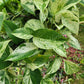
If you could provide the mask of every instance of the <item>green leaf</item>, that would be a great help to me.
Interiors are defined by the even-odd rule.
[[[7,46],[3,54],[0,59],[1,60],[5,61],[4,60],[12,53],[13,50],[9,47],[11,46]]]
[[[34,3],[39,10],[43,10],[48,6],[49,0],[34,0]]]
[[[84,14],[82,14],[79,19],[81,20],[79,21],[84,21]]]
[[[30,71],[30,76],[33,83],[34,84],[40,84],[40,82],[42,78],[41,73],[39,69],[34,70],[36,71]]]
[[[11,40],[6,40],[8,41],[4,41],[0,42],[0,59],[1,57],[5,51],[5,50],[7,46],[10,41]]]
[[[80,44],[76,38],[71,35],[68,35],[68,37],[72,40],[69,40],[69,42],[73,48],[75,48],[81,50],[81,48]]]
[[[1,61],[0,59],[0,70],[7,68],[10,64],[11,65],[12,62],[6,61]]]
[[[40,83],[41,84],[54,84],[52,80],[48,78],[49,79],[42,79]]]
[[[23,2],[21,5],[25,11],[26,11],[31,14],[34,14],[35,16],[35,9],[34,4],[30,3],[23,4]]]
[[[1,11],[4,5],[3,0],[0,0],[0,11]]]
[[[52,49],[59,55],[63,57],[67,57],[65,48],[63,47],[65,46],[60,45],[62,46],[59,46]]]
[[[29,70],[27,69],[25,76],[23,78],[23,84],[33,84],[31,79],[30,76]]]
[[[55,59],[50,65],[48,69],[47,74],[53,74],[54,73],[60,68],[62,61],[60,57],[59,57]]]
[[[32,20],[28,20],[24,27],[26,28],[27,27],[33,30],[36,30],[44,28],[44,26],[39,20],[35,19],[30,19]]]
[[[72,1],[69,0],[68,1],[65,7],[64,8],[64,9],[68,9],[72,7],[73,6],[74,6],[80,2],[82,0],[70,0]]]
[[[62,41],[52,41],[51,39],[49,40],[36,37],[34,37],[33,40],[34,44],[39,48],[44,49],[53,49],[53,48],[58,46],[65,43],[63,42],[65,41],[60,42]]]
[[[3,12],[0,12],[0,31],[1,31],[4,18]]]
[[[62,14],[62,21],[63,25],[67,27],[71,32],[77,35],[78,35],[79,27],[79,21],[78,17],[75,16],[72,12],[68,11]]]
[[[32,3],[34,1],[30,0],[21,0],[21,4]]]
[[[70,61],[64,60],[64,70],[66,73],[66,74],[70,75],[79,71],[79,66],[76,64]]]
[[[84,0],[81,0],[80,3],[80,5],[84,7]]]
[[[68,12],[66,11],[71,8],[73,6],[74,6],[80,2],[80,0],[75,0],[77,1],[74,0],[73,2],[69,3],[67,1],[65,1],[64,4],[67,2],[67,4],[63,7],[62,7],[60,11],[59,9],[59,11],[54,13],[55,17],[55,20],[58,24],[60,22],[62,15],[62,13]],[[60,8],[59,5],[58,8]],[[62,2],[61,4],[63,4]],[[62,0],[62,1],[63,1],[64,0]],[[52,4],[52,6],[53,6],[53,5]],[[61,5],[60,4],[60,6],[61,6]],[[52,10],[52,9],[51,8],[51,10]]]
[[[48,14],[48,10],[46,8],[44,11],[40,11],[40,19],[42,23],[47,19]]]
[[[80,2],[80,0],[68,0],[67,5],[70,4],[78,2]]]
[[[65,57],[67,56],[65,55],[66,53],[65,54],[63,47],[61,50],[59,46],[62,44],[64,44],[67,39],[60,34],[60,33],[53,30],[45,29],[40,29],[36,31],[35,31],[33,35],[34,35],[33,41],[36,46],[43,49],[51,49],[55,50],[59,55],[63,55]],[[56,48],[57,48],[58,51],[56,51]],[[63,54],[58,53],[60,52]],[[58,49],[59,49],[60,50],[58,50]],[[63,51],[62,52],[62,50],[63,50]]]
[[[34,37],[36,37],[49,40],[56,41],[66,41],[68,39],[66,38],[63,36],[62,35],[62,34],[57,31],[56,31],[49,29],[40,29],[38,30],[33,32]]]
[[[32,33],[33,31],[31,29],[27,28],[18,28],[20,29],[16,29],[12,34],[17,37],[23,39],[29,39],[33,37]]]
[[[35,55],[39,53],[39,51],[38,51],[36,46],[31,43],[26,43],[22,44],[13,51],[11,55],[10,53],[10,56],[5,60],[13,61],[17,61],[30,57]]]
[[[36,68],[37,69],[41,67],[46,63],[48,62],[49,58],[51,55],[42,55],[38,54],[38,55],[31,57],[27,60],[26,58],[26,60],[28,68],[30,68],[33,72]]]
[[[51,0],[49,6],[49,12],[51,16],[55,16],[56,13],[62,9],[63,9],[63,8],[67,2],[67,0]]]
[[[19,39],[12,35],[12,33],[16,28],[17,30],[17,26],[13,23],[11,21],[5,20],[3,23],[3,25],[8,36],[12,39],[14,43],[18,43],[22,41],[22,40]]]

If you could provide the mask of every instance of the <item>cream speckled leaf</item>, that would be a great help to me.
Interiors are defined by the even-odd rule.
[[[65,73],[70,75],[79,71],[79,66],[76,64],[70,61],[64,60],[64,71],[67,72]]]
[[[17,29],[11,34],[19,38],[24,39],[29,39],[33,37],[32,33],[33,31],[31,29],[27,28],[21,28]]]
[[[56,58],[55,59],[53,62],[54,63],[51,63],[48,69],[47,74],[53,74],[54,73],[60,68],[61,64],[62,61],[60,57]]]
[[[68,28],[71,32],[78,35],[79,27],[79,21],[78,17],[75,16],[72,12],[68,11],[66,11],[66,12],[62,14],[62,24]]]
[[[39,53],[39,51],[38,51],[36,46],[34,44],[30,43],[26,43],[22,44],[18,47],[10,54],[6,60],[11,61],[17,61],[30,57]]]
[[[53,30],[47,29],[40,29],[36,31],[35,31],[33,35],[34,36],[33,41],[33,42],[38,48],[45,49],[52,49],[58,54],[64,57],[66,57],[66,53],[63,47],[61,50],[60,47],[58,46],[60,46],[66,42],[67,38],[63,37],[60,33]],[[57,48],[57,52],[56,50]],[[61,55],[60,53],[61,51]]]
[[[34,2],[36,6],[39,10],[43,10],[48,6],[49,0],[34,0]]]
[[[35,31],[36,30],[44,28],[44,25],[39,21],[41,20],[34,19],[30,19],[32,20],[28,20],[24,27],[27,27]]]

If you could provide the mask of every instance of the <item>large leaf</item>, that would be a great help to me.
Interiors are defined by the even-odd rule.
[[[78,35],[79,27],[79,21],[78,17],[75,16],[72,12],[68,11],[62,14],[62,21],[63,25],[67,27],[71,32]]]
[[[16,29],[12,34],[17,37],[23,39],[29,39],[33,37],[32,33],[33,31],[31,29],[27,28],[18,28],[20,29]]]
[[[66,38],[65,37],[60,34],[62,33],[60,33],[57,31],[56,31],[49,29],[40,29],[34,32],[33,33],[34,37],[36,37],[49,40],[54,41],[66,41],[68,39]]]
[[[59,45],[60,47],[61,44],[65,44],[64,43],[67,39],[60,34],[60,33],[53,30],[45,29],[40,29],[36,31],[35,31],[33,35],[34,35],[33,41],[36,46],[43,49],[52,49],[56,51],[56,47],[58,51],[57,52],[59,55],[66,57],[64,50],[65,49],[60,49]],[[60,52],[63,54],[58,53]],[[58,50],[58,49],[59,49],[60,50]],[[63,50],[63,51],[62,52],[62,50]]]
[[[6,61],[7,62],[3,61],[0,60],[0,70],[3,69],[7,68],[12,62]]]
[[[12,33],[16,28],[17,30],[17,26],[13,23],[11,21],[5,20],[3,23],[3,25],[7,34],[13,41],[15,43],[17,43],[23,41],[19,39],[12,35]]]
[[[54,73],[60,68],[61,64],[62,61],[60,57],[59,57],[55,59],[50,65],[48,69],[47,75],[48,74],[53,74]]]
[[[48,62],[49,58],[51,55],[42,55],[38,54],[38,55],[31,57],[27,60],[26,58],[26,60],[28,68],[31,68],[29,69],[34,70],[41,67],[46,63]]]
[[[44,28],[44,26],[40,21],[35,19],[32,19],[28,21],[27,22],[24,27],[27,27],[33,29],[31,30],[36,30]]]
[[[70,75],[79,71],[79,66],[76,64],[70,61],[64,60],[64,71],[67,72],[65,73]]]
[[[37,50],[37,46],[36,48],[32,43],[25,43],[23,44],[22,44],[13,51],[11,55],[10,53],[10,55],[7,59],[7,60],[12,61],[17,61],[30,57],[39,53],[39,51]]]
[[[48,6],[49,0],[34,0],[34,3],[39,10],[43,10]]]
[[[50,79],[42,79],[40,84],[54,84],[52,80]]]
[[[4,18],[3,12],[0,12],[0,30],[1,32],[2,25]]]
[[[38,37],[34,37],[33,40],[34,44],[39,48],[44,49],[53,49],[53,48],[58,46],[62,44],[64,44],[64,40],[63,42],[59,41],[53,41],[50,39],[51,40],[39,38]]]
[[[34,84],[40,84],[41,78],[42,78],[41,73],[39,69],[34,70],[36,71],[30,71],[30,76],[33,83]]]
[[[3,54],[7,46],[10,41],[11,40],[6,40],[8,41],[4,41],[0,42],[0,59]]]

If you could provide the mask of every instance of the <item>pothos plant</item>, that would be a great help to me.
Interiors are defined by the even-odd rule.
[[[77,7],[77,4],[80,3],[80,0],[20,0],[0,0],[0,47],[0,84],[54,84],[54,81],[52,80],[52,76],[57,73],[61,66],[63,66],[63,68],[64,72],[68,75],[70,75],[79,71],[79,68],[78,64],[76,64],[68,60],[67,61],[67,56],[66,49],[70,46],[79,50],[81,49],[80,45],[78,41],[74,36],[74,35],[78,35],[79,29],[79,22],[80,24],[79,17],[79,7]],[[47,66],[47,70],[46,71],[45,76],[42,77],[41,73],[43,66]],[[54,56],[54,59],[52,60],[51,61],[51,56]],[[83,4],[83,1],[81,1],[81,4]]]

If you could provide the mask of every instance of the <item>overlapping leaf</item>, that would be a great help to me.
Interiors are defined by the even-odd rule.
[[[59,49],[57,52],[58,52],[58,53],[60,56],[59,52],[60,52],[62,51],[63,52],[65,53],[64,50],[61,49],[62,50],[60,51],[59,51],[60,49],[59,46],[62,46],[60,45],[65,43],[63,42],[66,42],[67,39],[60,34],[60,33],[53,30],[45,29],[40,29],[36,31],[35,31],[33,35],[34,36],[33,41],[36,46],[43,49],[52,49],[56,50],[56,48]],[[64,54],[62,53],[61,56],[63,55],[64,57]],[[66,55],[65,56],[66,58]]]
[[[35,55],[39,53],[39,51],[38,51],[36,46],[31,43],[26,43],[22,44],[13,51],[12,54],[10,54],[8,58],[5,60],[13,61],[17,61],[30,57]]]
[[[58,24],[60,22],[62,15],[62,13],[65,13],[68,9],[77,4],[81,1],[79,0],[70,0],[72,1],[69,0],[65,1],[64,5],[66,2],[67,4],[63,7],[62,8],[62,9],[57,12],[54,13],[55,17],[55,20]],[[60,6],[61,6],[61,5],[60,4]],[[59,8],[59,7],[58,6],[58,8]],[[55,9],[54,8],[54,10],[55,10]],[[70,16],[70,18],[71,18],[71,17]]]
[[[44,28],[44,25],[40,22],[41,21],[36,19],[32,19],[28,21],[27,22],[24,27],[27,27],[35,31],[36,30]]]
[[[18,28],[20,29],[16,29],[12,34],[17,37],[23,39],[29,39],[33,37],[32,33],[33,31],[31,29],[27,28]]]
[[[12,35],[12,33],[16,28],[17,30],[17,27],[13,22],[6,20],[3,22],[4,26],[6,32],[10,39],[11,38],[12,39],[14,43],[18,43],[22,41],[21,40]]]
[[[49,9],[50,15],[55,16],[56,13],[62,9],[63,9],[64,5],[66,4],[67,0],[51,0],[49,5]]]

